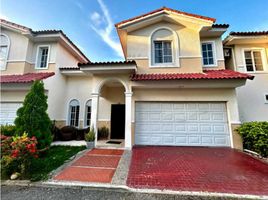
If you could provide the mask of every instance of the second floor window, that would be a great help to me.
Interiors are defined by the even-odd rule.
[[[248,50],[244,51],[244,52],[246,68],[247,73],[248,72],[263,71],[263,66],[261,52],[260,50]]]
[[[80,110],[79,102],[77,100],[73,100],[70,102],[69,109],[69,125],[72,126],[78,127],[79,125],[79,108]]]
[[[48,60],[49,46],[40,46],[38,49],[37,65],[37,68],[47,68],[48,66]]]
[[[169,41],[154,41],[154,59],[155,63],[172,63],[172,51],[171,42]]]
[[[215,65],[213,50],[213,43],[207,42],[203,43],[202,44],[202,48],[203,64],[204,66],[208,66]]]

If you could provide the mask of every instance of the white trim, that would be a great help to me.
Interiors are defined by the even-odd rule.
[[[127,60],[137,60],[148,59],[148,57],[127,57]]]
[[[86,101],[84,105],[84,115],[83,126],[86,128],[90,127],[90,124],[89,126],[86,125],[87,117],[87,112],[86,107],[87,109],[87,104],[90,100],[91,104],[91,107],[90,105],[91,109],[91,113],[92,111],[92,99],[91,98],[87,100]],[[90,117],[90,123],[91,125],[91,115]]]
[[[185,16],[185,14],[181,14],[176,12],[174,12],[171,10],[160,10],[160,11],[150,14],[144,14],[147,16],[141,17],[140,17],[136,19],[122,23],[123,24],[118,25],[118,28],[123,27],[129,26],[129,23],[131,27],[131,24],[140,23],[144,20],[148,19],[146,18],[151,18],[156,15],[158,15],[162,13],[169,13],[180,16],[187,18],[191,18],[189,19],[184,19],[187,21],[191,21],[193,23],[197,24],[197,23],[193,21],[193,19],[200,22],[200,21],[203,22],[208,22],[212,24],[215,23],[212,20],[200,18],[201,17],[194,17],[186,14]]]
[[[70,114],[69,116],[70,112],[70,105],[71,101],[75,100],[78,101],[79,107],[79,114],[80,115],[81,107],[80,105],[81,105],[79,100],[75,98],[73,98],[69,100],[67,106],[67,116],[66,125],[70,126],[70,122],[69,124],[70,118]],[[81,116],[78,116],[78,126],[73,126],[77,128],[80,126],[80,117]]]
[[[101,90],[101,89],[106,82],[113,81],[117,81],[121,83],[124,87],[125,88],[125,92],[131,92],[131,88],[130,90],[129,87],[128,83],[124,81],[120,78],[116,77],[110,77],[106,78],[100,81],[99,82],[97,85],[94,89],[92,95],[97,94],[95,95],[99,95],[99,94]]]
[[[51,46],[49,45],[38,45],[37,47],[36,56],[35,65],[35,69],[39,70],[48,69],[48,65],[50,60],[50,50]],[[38,65],[38,59],[39,51],[41,47],[48,47],[48,53],[46,67],[44,68],[40,68]]]
[[[205,41],[201,41],[201,46],[202,62],[202,66],[205,67],[217,67],[218,65],[216,57],[217,57],[216,48],[215,40],[203,40]],[[203,56],[202,46],[204,43],[208,43],[212,44],[213,60],[214,64],[212,65],[204,65]]]
[[[242,48],[241,51],[243,60],[243,64],[244,72],[247,73],[263,73],[267,71],[267,65],[265,53],[265,48],[259,47],[250,47],[248,48]],[[261,71],[256,71],[254,59],[254,57],[252,61],[253,63],[253,70],[255,71],[247,71],[245,57],[245,51],[255,51],[253,50],[258,51],[262,52],[261,53],[261,57],[263,68],[263,70]],[[242,68],[242,65],[238,65],[241,66]]]
[[[268,104],[268,99],[266,99],[266,96],[268,96],[268,93],[265,93],[264,96],[264,103],[267,104]]]
[[[157,28],[156,28],[150,33],[149,40],[148,44],[149,44],[148,52],[149,68],[162,67],[162,68],[171,67],[180,67],[179,54],[180,49],[179,46],[179,38],[176,32],[170,28],[166,26],[162,26]],[[173,40],[175,41],[171,41],[172,49],[172,63],[164,63],[158,64],[160,63],[154,63],[153,59],[155,59],[151,57],[154,57],[152,53],[152,52],[153,49],[153,54],[154,53],[153,45],[152,37],[156,31],[161,30],[161,29],[165,29],[170,31],[173,35],[174,36]]]
[[[7,47],[7,51],[4,65],[2,69],[0,67],[0,71],[2,71],[6,70],[7,66],[8,59],[9,53],[11,42],[8,36],[9,35],[7,35],[3,33],[2,34],[1,32],[0,37],[1,35],[6,37],[7,39],[7,44],[8,42]],[[1,43],[0,46],[2,46]]]

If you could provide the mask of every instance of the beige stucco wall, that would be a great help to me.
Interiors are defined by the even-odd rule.
[[[28,91],[20,91],[14,90],[16,91],[1,91],[1,99],[0,97],[1,102],[23,102],[24,100],[24,98]]]
[[[254,80],[247,80],[246,85],[237,89],[237,95],[239,108],[240,118],[242,122],[255,121],[268,121],[268,105],[265,101],[265,94],[268,94],[268,44],[242,44],[238,45],[235,45],[234,48],[235,62],[236,70],[241,72],[245,72],[244,49],[263,49],[263,64],[264,70],[263,72],[251,73],[255,77]]]
[[[215,56],[216,66],[207,68],[210,69],[225,69],[224,63],[223,50],[221,39],[220,37],[210,38],[200,38],[199,29],[200,31],[201,25],[199,24],[192,25],[192,23],[183,21],[180,25],[167,22],[161,22],[150,25],[128,33],[127,38],[127,59],[133,59],[137,62],[138,66],[138,73],[185,73],[202,72],[202,64],[201,41],[213,41],[215,45]],[[160,66],[152,62],[152,37],[155,38],[154,33],[158,33],[161,39],[161,33],[163,38],[173,39],[172,41],[173,63],[168,65]],[[160,32],[161,28],[173,31],[173,37],[169,35],[163,31],[163,33]]]

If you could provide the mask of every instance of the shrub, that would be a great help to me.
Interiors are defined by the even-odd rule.
[[[15,132],[16,130],[14,125],[1,125],[0,132],[0,134],[7,136],[14,136],[15,134]]]
[[[30,166],[33,158],[37,158],[38,157],[37,146],[36,148],[37,141],[35,137],[29,138],[25,132],[22,136],[12,136],[14,137],[1,136],[1,152],[2,150],[1,159],[1,173],[7,175],[5,176],[9,176],[15,173],[20,173],[24,178],[30,171]]]
[[[95,132],[93,128],[86,134],[85,135],[85,139],[88,143],[89,142],[95,141]]]
[[[248,122],[243,124],[237,129],[237,130],[240,135],[242,136],[243,140],[243,145],[245,149],[248,149],[254,151],[258,153],[264,157],[267,157],[268,155],[268,122]]]
[[[20,134],[24,132],[28,133],[29,137],[36,136],[38,143],[38,149],[42,149],[49,146],[52,142],[51,129],[51,122],[47,113],[47,96],[45,95],[44,84],[39,81],[35,81],[32,86],[31,89],[24,99],[23,106],[17,110],[17,117],[15,120],[16,130],[16,134]]]
[[[104,126],[99,129],[98,130],[98,139],[102,139],[100,138],[104,139],[107,139],[109,135],[109,128],[108,128]]]

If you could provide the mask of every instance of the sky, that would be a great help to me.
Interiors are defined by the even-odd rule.
[[[212,17],[217,19],[216,23],[226,23],[231,24],[228,31],[255,31],[268,30],[268,0],[0,0],[0,17],[5,19],[28,27],[34,30],[57,29],[61,29],[81,50],[92,62],[101,61],[114,61],[123,60],[123,56],[118,36],[114,24],[127,19],[146,13],[164,6],[186,12]]]

